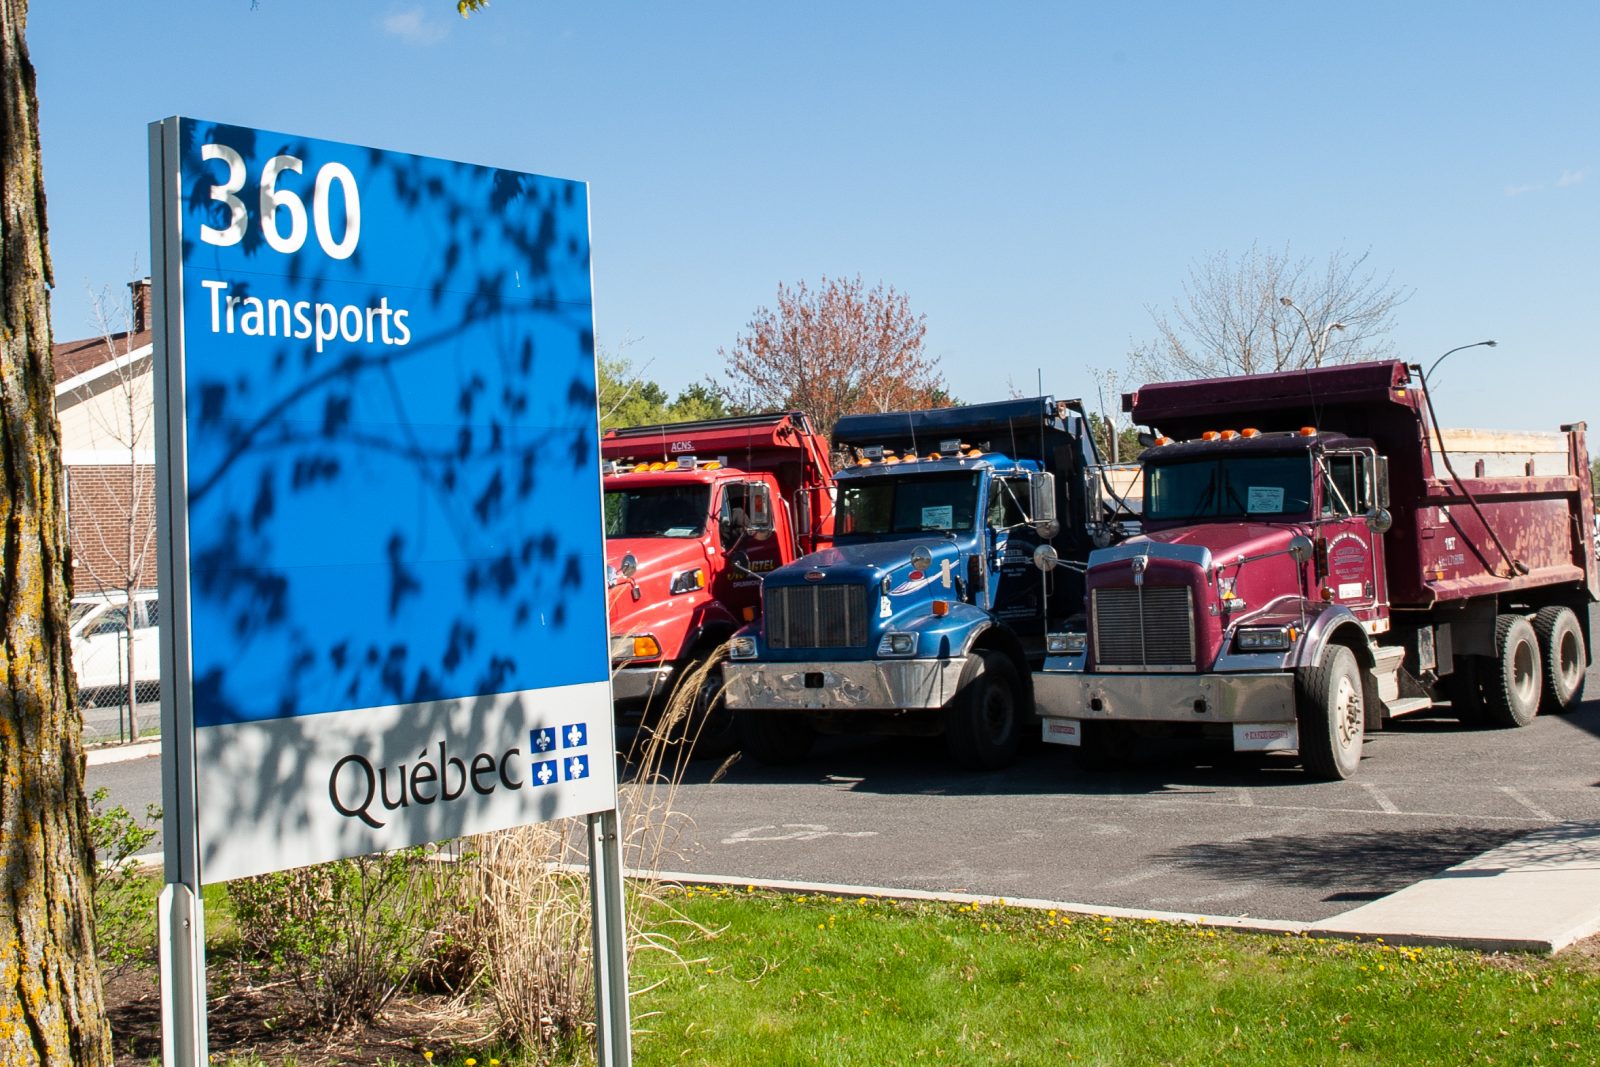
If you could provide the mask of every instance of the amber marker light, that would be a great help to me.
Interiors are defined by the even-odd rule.
[[[1202,433],[1201,438],[1202,441],[1210,442],[1218,440],[1221,436],[1217,431],[1209,430]]]
[[[1237,431],[1231,430],[1227,430],[1221,431],[1220,436],[1221,440],[1225,441],[1229,441],[1233,440],[1239,436]]]
[[[1259,435],[1259,430],[1255,428],[1245,428],[1240,432],[1240,436],[1244,438],[1253,438]]]
[[[931,613],[936,617],[943,617],[947,615],[949,610],[949,602],[942,600],[935,600],[931,602]]]
[[[1307,437],[1314,436],[1317,434],[1317,429],[1312,426],[1303,426],[1298,431],[1299,435]]]

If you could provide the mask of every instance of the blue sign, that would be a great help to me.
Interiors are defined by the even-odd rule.
[[[339,855],[393,846],[399,836],[421,840],[614,806],[615,782],[553,809],[533,801],[542,754],[575,747],[608,753],[611,744],[587,189],[583,183],[183,118],[169,123],[161,181],[172,183],[164,241],[166,422],[183,428],[169,483],[170,530],[186,543],[187,639],[207,881],[255,871],[262,838],[233,842],[244,814],[310,828]],[[242,774],[261,787],[248,800],[208,810],[205,785],[212,773],[237,789]],[[495,812],[485,820],[457,811],[472,802]],[[271,795],[292,792],[299,809],[277,808]],[[320,847],[287,850],[302,863]]]

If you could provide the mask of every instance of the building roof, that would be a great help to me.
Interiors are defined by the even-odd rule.
[[[152,344],[153,336],[151,330],[111,334],[109,338],[102,336],[56,343],[53,347],[55,385],[60,384],[129,353]]]

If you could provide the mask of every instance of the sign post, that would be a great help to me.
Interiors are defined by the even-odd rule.
[[[626,969],[605,601],[587,189],[582,183],[177,117],[150,126],[155,313],[162,603],[162,700],[167,886],[161,901],[164,1040],[168,1064],[206,1062],[202,884],[565,817],[589,818],[601,1063],[629,1063]]]

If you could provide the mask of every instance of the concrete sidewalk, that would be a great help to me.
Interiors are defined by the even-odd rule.
[[[1600,823],[1569,823],[1534,831],[1523,837],[1369,904],[1309,925],[1310,933],[1412,944],[1447,944],[1489,951],[1556,952],[1600,931]]]

